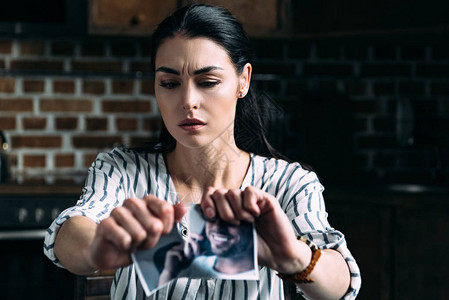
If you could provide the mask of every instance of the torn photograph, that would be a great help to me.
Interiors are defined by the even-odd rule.
[[[213,220],[208,220],[204,217],[199,205],[192,205],[186,217],[186,225],[176,224],[170,233],[161,237],[157,245],[151,249],[137,251],[131,255],[135,264],[139,279],[146,294],[148,296],[174,279],[184,277],[197,279],[201,278],[205,279],[212,278],[238,280],[259,280],[257,257],[257,243],[256,232],[253,224],[242,222],[238,225],[234,225],[217,218]],[[184,231],[184,236],[180,233]]]

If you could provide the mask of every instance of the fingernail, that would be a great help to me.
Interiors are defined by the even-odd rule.
[[[215,212],[214,209],[213,209],[209,207],[210,208],[206,208],[205,213],[208,218],[213,218],[215,216]]]

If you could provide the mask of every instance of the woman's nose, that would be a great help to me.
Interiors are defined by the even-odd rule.
[[[183,98],[182,106],[184,110],[194,110],[199,109],[200,105],[199,94],[195,88],[187,86],[184,93]]]

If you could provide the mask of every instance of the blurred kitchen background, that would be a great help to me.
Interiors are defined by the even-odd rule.
[[[212,0],[203,2],[227,6],[242,22],[254,44],[254,61],[253,86],[271,96],[272,106],[265,112],[274,117],[268,133],[273,144],[288,156],[311,165],[317,172],[326,188],[325,197],[332,225],[346,234],[350,248],[361,267],[363,284],[359,299],[449,299],[449,260],[446,253],[449,246],[449,42],[449,2],[438,0],[385,1],[252,0],[238,1]],[[187,0],[16,0],[3,2],[0,8],[0,129],[2,133],[0,203],[0,299],[101,299],[99,288],[110,277],[86,278],[76,277],[51,265],[42,255],[42,234],[58,212],[78,200],[87,170],[99,151],[108,150],[117,145],[137,144],[157,137],[160,119],[154,96],[153,75],[150,65],[150,37],[155,25],[176,8],[192,2]]]

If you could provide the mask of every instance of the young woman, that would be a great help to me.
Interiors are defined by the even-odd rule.
[[[48,230],[45,247],[47,256],[57,264],[77,274],[88,274],[100,269],[118,268],[111,290],[111,299],[144,299],[143,293],[130,257],[132,251],[154,247],[161,236],[170,232],[173,226],[178,226],[181,233],[188,234],[183,218],[188,203],[200,203],[204,214],[210,218],[217,216],[228,222],[237,224],[241,221],[255,222],[258,238],[258,258],[260,266],[260,281],[179,279],[152,295],[150,299],[283,299],[283,279],[295,282],[300,293],[311,299],[355,299],[360,287],[360,277],[358,268],[346,245],[344,236],[329,225],[322,195],[323,188],[315,174],[298,164],[285,161],[270,147],[264,136],[263,123],[257,109],[257,101],[250,87],[251,72],[249,41],[239,22],[227,10],[205,5],[194,5],[179,10],[162,22],[153,36],[153,60],[155,71],[155,94],[164,124],[158,145],[144,149],[129,149],[117,148],[108,153],[101,153],[90,169],[83,195],[76,206],[61,213]]]

